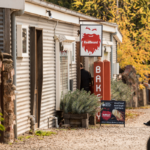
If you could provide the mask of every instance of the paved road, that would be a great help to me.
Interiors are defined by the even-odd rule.
[[[147,122],[150,118],[150,109],[139,109],[137,110],[133,110],[137,112],[142,112],[143,114],[135,119],[128,121],[125,128],[122,125],[118,126],[103,125],[102,127],[86,129],[70,130],[58,130],[52,129],[59,133],[57,135],[53,135],[49,137],[45,137],[42,141],[37,138],[33,138],[20,142],[10,145],[4,145],[0,144],[0,150],[4,150],[5,148],[8,150],[39,150],[146,150],[146,144],[147,140],[150,135],[150,127],[145,126],[144,127],[143,122]]]

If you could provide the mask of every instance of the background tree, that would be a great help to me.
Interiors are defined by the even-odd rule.
[[[133,91],[131,89],[127,84],[125,84],[121,81],[111,81],[111,98],[115,100],[122,101],[126,101],[127,102],[131,100],[132,98]]]
[[[73,0],[44,0],[48,2],[49,2],[62,6],[70,9],[73,2]]]
[[[118,47],[118,61],[120,64],[121,68],[123,68],[127,65],[133,65],[135,68],[138,74],[141,75],[142,79],[145,79],[145,75],[146,75],[150,74],[150,67],[149,63],[150,57],[150,45],[149,47],[150,39],[150,5],[149,0],[118,0],[119,6],[118,8],[115,0],[75,0],[73,4],[72,3],[72,8],[78,11],[97,18],[101,19],[105,20],[103,21],[116,22],[119,26],[119,28],[123,36],[123,41]]]

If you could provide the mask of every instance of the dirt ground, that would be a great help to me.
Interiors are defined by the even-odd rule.
[[[58,134],[40,138],[36,136],[28,139],[20,140],[17,141],[13,144],[0,144],[0,150],[146,150],[146,142],[150,135],[150,128],[142,124],[147,121],[150,120],[150,109],[136,109],[131,111],[140,114],[142,114],[133,119],[128,119],[126,122],[126,128],[122,125],[102,125],[101,128],[98,124],[96,127],[92,126],[89,127],[89,129],[51,129],[51,131],[54,131]]]

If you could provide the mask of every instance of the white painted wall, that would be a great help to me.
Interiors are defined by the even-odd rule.
[[[44,7],[43,7],[36,5],[35,5],[31,3],[26,3],[25,8],[25,12],[38,15],[42,16],[48,19],[52,19],[63,20],[63,22],[73,23],[75,24],[79,24],[79,20],[78,17],[73,16],[68,14],[65,14],[61,12],[54,10]],[[52,18],[50,18],[47,12],[46,11],[46,10],[50,10],[52,15]]]
[[[24,10],[25,2],[25,0],[0,0],[0,7],[3,8],[8,8],[15,9]]]
[[[42,92],[41,113],[40,128],[45,129],[49,128],[48,127],[48,116],[55,116],[56,108],[56,101],[57,97],[56,92],[56,87],[58,87],[60,83],[56,81],[57,72],[56,67],[57,63],[56,59],[61,59],[59,58],[55,58],[57,57],[55,49],[54,34],[54,28],[56,25],[56,21],[44,19],[42,18],[29,15],[24,15],[22,16],[17,16],[16,19],[17,24],[21,24],[30,27],[30,26],[34,26],[38,28],[43,29],[43,87]],[[17,127],[18,135],[30,130],[30,120],[28,119],[28,115],[30,115],[30,105],[31,101],[30,96],[30,46],[30,30],[27,31],[29,31],[28,40],[28,46],[29,50],[28,57],[18,58],[17,56],[17,89],[18,93],[17,98]],[[71,24],[62,23],[58,23],[57,29],[56,30],[56,34],[59,35],[63,35],[72,36],[77,38],[77,30],[79,30],[79,27]],[[70,67],[69,74],[69,78],[74,80],[73,81],[73,90],[75,90],[77,85],[76,67],[76,63],[71,65]],[[51,128],[54,124],[54,119],[50,119],[49,126]]]

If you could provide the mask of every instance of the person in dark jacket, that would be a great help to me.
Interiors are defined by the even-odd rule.
[[[84,69],[83,70],[83,65],[84,64],[80,63],[81,77],[81,81],[80,90],[84,89],[85,91],[89,92],[90,90],[91,78],[91,74],[87,71]]]
[[[150,137],[147,142],[147,150],[150,150]]]

